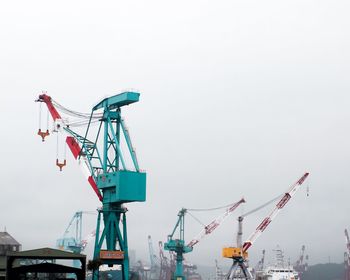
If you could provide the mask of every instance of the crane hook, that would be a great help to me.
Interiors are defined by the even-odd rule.
[[[45,132],[43,131],[41,131],[40,127],[37,134],[40,136],[41,136],[42,140],[43,143],[45,141],[45,137],[50,135],[48,128]]]
[[[61,172],[62,170],[62,169],[65,165],[66,167],[66,159],[64,159],[63,163],[59,163],[59,161],[60,160],[56,159],[56,167],[57,165],[60,169]]]

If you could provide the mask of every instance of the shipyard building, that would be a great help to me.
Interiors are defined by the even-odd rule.
[[[4,231],[5,232],[0,232],[0,280],[1,280],[5,279],[6,273],[6,257],[7,253],[12,252],[16,252],[21,251],[21,244],[14,239],[8,232]]]

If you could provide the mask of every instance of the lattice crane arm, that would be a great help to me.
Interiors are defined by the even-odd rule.
[[[306,179],[308,177],[309,173],[305,173],[296,183],[294,183],[281,199],[279,201],[276,205],[276,206],[270,214],[265,218],[263,220],[261,223],[251,235],[243,245],[243,252],[245,253],[249,248],[257,239],[272,221],[280,212],[300,187]]]
[[[243,197],[242,199],[232,205],[226,209],[224,213],[221,214],[210,223],[203,228],[188,244],[187,246],[192,247],[198,243],[203,238],[207,235],[211,234],[215,229],[219,227],[224,220],[232,213],[234,212],[236,208],[246,201],[244,199]]]
[[[66,143],[70,149],[73,156],[78,162],[79,166],[81,167],[82,171],[90,185],[98,197],[101,202],[102,200],[102,196],[97,186],[96,181],[93,174],[91,165],[85,153],[82,153],[82,149],[79,143],[79,139],[85,139],[78,134],[72,131],[69,127],[63,126],[64,131],[69,135],[66,138]],[[46,105],[55,123],[55,128],[58,130],[62,128],[63,123],[62,118],[52,102],[52,98],[45,94],[41,94],[43,95],[39,95],[38,102],[44,102]],[[59,166],[58,162],[55,163]]]

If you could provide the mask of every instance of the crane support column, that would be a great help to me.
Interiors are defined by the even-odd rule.
[[[103,205],[101,210],[99,210],[99,215],[103,217],[104,228],[101,235],[96,238],[94,253],[94,260],[99,264],[107,264],[108,266],[121,265],[124,280],[129,280],[129,264],[127,234],[126,217],[127,210],[123,205],[124,203],[145,201],[146,197],[146,173],[140,172],[139,167],[136,163],[134,151],[129,140],[129,134],[125,135],[130,159],[134,164],[133,171],[127,169],[125,158],[121,150],[120,133],[125,130],[122,123],[121,112],[121,107],[138,101],[139,93],[126,92],[103,100],[93,108],[93,111],[103,108],[103,117],[101,121],[103,124],[103,135],[100,136],[103,140],[103,158],[99,160],[103,164],[97,173],[96,171],[96,183],[98,188],[102,193],[103,198],[102,201]],[[93,275],[93,280],[98,280],[98,268],[96,265]],[[97,232],[100,227],[101,217],[97,221]],[[104,242],[106,245],[106,249],[102,249]]]

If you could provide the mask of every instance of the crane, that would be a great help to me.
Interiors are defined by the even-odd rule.
[[[159,279],[162,280],[167,280],[171,279],[171,276],[174,270],[173,265],[172,267],[172,263],[171,259],[170,262],[167,257],[165,255],[163,249],[163,242],[161,241],[159,241],[159,252],[160,266]]]
[[[225,277],[225,273],[223,273],[223,272],[220,267],[219,268],[218,262],[219,261],[215,260],[215,280],[223,280]]]
[[[82,221],[83,213],[88,214],[95,214],[94,212],[84,211],[77,211],[73,216],[68,225],[61,238],[57,239],[56,243],[56,247],[62,250],[70,251],[74,253],[78,253],[79,254],[83,252],[86,247],[88,243],[95,235],[95,231],[93,231],[84,238],[82,238]],[[73,266],[79,268],[80,268],[81,264],[79,260],[73,260]]]
[[[345,280],[350,280],[350,240],[349,236],[348,231],[346,228],[344,231],[345,235],[346,247],[346,251],[344,255],[345,269]]]
[[[307,269],[308,263],[307,265],[308,255],[305,256],[305,245],[302,245],[301,252],[297,261],[294,266],[294,268],[298,273],[301,276]]]
[[[72,252],[76,253],[80,253],[82,250],[82,216],[83,212],[79,211],[74,214],[67,227],[62,237],[57,240],[56,245],[59,249],[72,251]],[[68,237],[69,234],[73,234],[71,229],[75,226],[75,236],[72,236]]]
[[[264,269],[265,261],[265,249],[262,250],[262,255],[260,260],[259,261],[257,265],[256,270],[259,270],[260,271]]]
[[[240,204],[246,202],[243,198],[235,203],[229,205],[225,212],[215,219],[201,230],[186,246],[185,244],[184,235],[185,215],[188,209],[184,208],[181,209],[178,214],[178,219],[172,232],[168,237],[167,241],[164,245],[164,249],[175,253],[176,259],[176,266],[175,271],[173,277],[177,280],[186,279],[183,269],[183,262],[184,258],[183,255],[192,251],[194,246],[205,236],[212,233]],[[179,227],[179,238],[174,239],[174,234]],[[198,210],[196,209],[190,209],[193,210]]]
[[[93,260],[90,266],[93,271],[93,280],[97,280],[99,276],[99,265],[104,264],[110,266],[121,265],[124,280],[129,279],[129,265],[126,216],[127,209],[123,204],[133,202],[142,202],[146,200],[146,173],[140,170],[135,150],[132,145],[128,129],[121,114],[121,108],[139,101],[140,93],[128,91],[119,94],[104,98],[93,107],[90,114],[79,113],[68,109],[57,103],[45,93],[40,95],[37,101],[45,103],[54,121],[54,131],[65,133],[66,137],[66,143],[86,176],[87,180],[102,203],[102,207],[98,209],[96,232]],[[72,129],[74,125],[61,117],[59,110],[83,118],[85,122],[85,133],[81,135]],[[122,135],[124,135],[124,142],[127,152],[122,154]],[[56,165],[61,169],[67,162],[59,162],[57,158]],[[126,156],[130,160],[132,167],[126,165]],[[101,235],[100,232],[102,218],[104,226]],[[98,124],[96,130],[94,124]]]
[[[183,254],[191,252],[194,248],[186,245],[185,246],[184,235],[184,221],[186,210],[187,209],[183,208],[179,211],[178,215],[178,219],[174,228],[172,232],[168,237],[167,241],[164,245],[164,249],[170,251],[175,252],[176,256],[176,266],[174,274],[174,279],[179,280],[185,279],[185,277],[183,271]],[[179,226],[180,237],[176,239],[173,239],[175,232],[176,231]]]
[[[152,276],[156,274],[159,270],[159,262],[157,257],[155,253],[154,252],[152,240],[152,238],[150,234],[148,237],[149,257],[150,255],[150,269],[151,279],[153,279]]]
[[[232,259],[233,263],[227,275],[227,279],[233,279],[237,273],[237,269],[240,268],[240,272],[242,272],[245,279],[252,279],[252,275],[248,270],[246,263],[248,257],[248,253],[247,251],[254,243],[262,233],[272,221],[280,212],[288,202],[294,195],[306,179],[310,173],[305,173],[298,181],[293,184],[278,202],[275,207],[269,215],[265,218],[263,220],[256,229],[243,244],[241,247],[240,240],[238,240],[237,247],[229,247],[223,248],[222,253],[223,257]],[[242,218],[240,222],[242,222]]]

